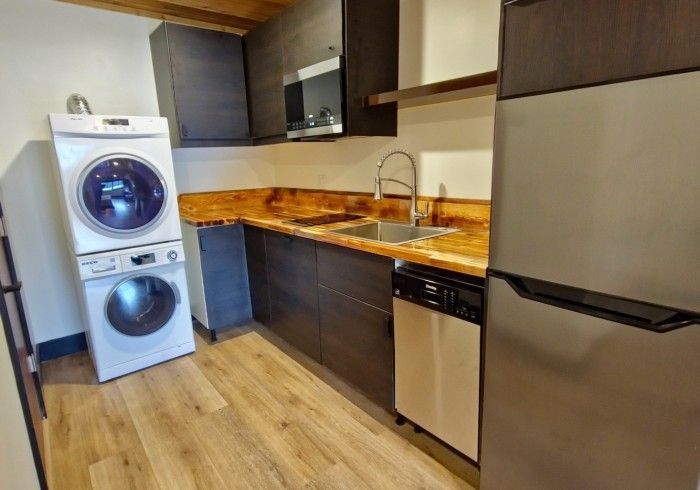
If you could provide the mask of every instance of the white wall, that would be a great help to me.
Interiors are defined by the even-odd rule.
[[[185,193],[207,191],[269,187],[274,185],[275,169],[271,161],[273,154],[272,147],[268,146],[261,147],[223,148],[190,148],[173,150],[175,174],[178,193]]]
[[[368,138],[344,140],[333,143],[290,143],[275,147],[275,184],[281,186],[372,192],[377,161],[384,152],[397,147],[407,149],[418,157],[418,191],[424,195],[481,199],[490,199],[495,97],[490,96],[399,110],[398,138]],[[399,71],[399,86],[403,88],[496,69],[500,0],[401,0]],[[405,180],[410,179],[406,160],[388,163],[382,175]],[[390,184],[385,188],[389,192],[406,193],[401,186]]]
[[[497,59],[500,0],[401,0],[399,88],[403,88],[455,78],[496,69]]]
[[[494,97],[483,97],[474,99],[399,110],[398,138],[362,138],[343,140],[333,143],[289,143],[275,147],[275,177],[277,186],[372,192],[377,161],[384,152],[396,148],[405,148],[418,157],[418,190],[421,195],[490,199],[492,147],[494,118]],[[410,167],[405,157],[394,156],[383,166],[382,175],[410,182]],[[406,189],[390,182],[385,188],[386,192],[407,193]]]
[[[20,401],[8,346],[4,336],[0,333],[0,407],[2,407],[2,415],[0,419],[0,436],[2,440],[0,444],[0,480],[2,488],[23,490],[25,489],[39,489],[39,484],[32,453],[27,429]],[[0,331],[4,328],[0,319]]]

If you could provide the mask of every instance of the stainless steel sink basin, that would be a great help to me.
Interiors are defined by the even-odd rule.
[[[331,231],[331,233],[335,233],[356,238],[385,243],[394,244],[403,244],[456,232],[459,230],[452,228],[425,226],[414,227],[407,224],[380,221],[347,227]]]

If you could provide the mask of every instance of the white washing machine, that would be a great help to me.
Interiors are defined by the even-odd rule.
[[[52,131],[67,234],[75,256],[182,239],[181,235],[173,166],[167,119],[157,117],[111,116],[65,114],[50,114],[49,119]]]
[[[84,256],[76,258],[76,275],[80,283],[81,299],[89,350],[100,382],[104,381],[195,351],[185,271],[185,258],[181,241]]]

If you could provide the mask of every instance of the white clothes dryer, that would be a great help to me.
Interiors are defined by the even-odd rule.
[[[74,254],[79,255],[120,249],[181,239],[181,232],[167,119],[158,117],[112,116],[65,114],[50,114],[49,119],[53,136],[62,206],[68,237]]]
[[[89,350],[98,378],[102,382],[192,352],[195,348],[185,272],[184,253],[181,240],[169,243],[123,250],[118,253],[110,252],[78,257],[75,262]]]

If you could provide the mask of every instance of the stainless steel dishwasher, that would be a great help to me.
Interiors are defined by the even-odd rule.
[[[412,265],[398,268],[393,272],[395,365],[395,406],[400,424],[404,417],[476,462],[478,457],[481,331],[484,289],[483,279]]]

